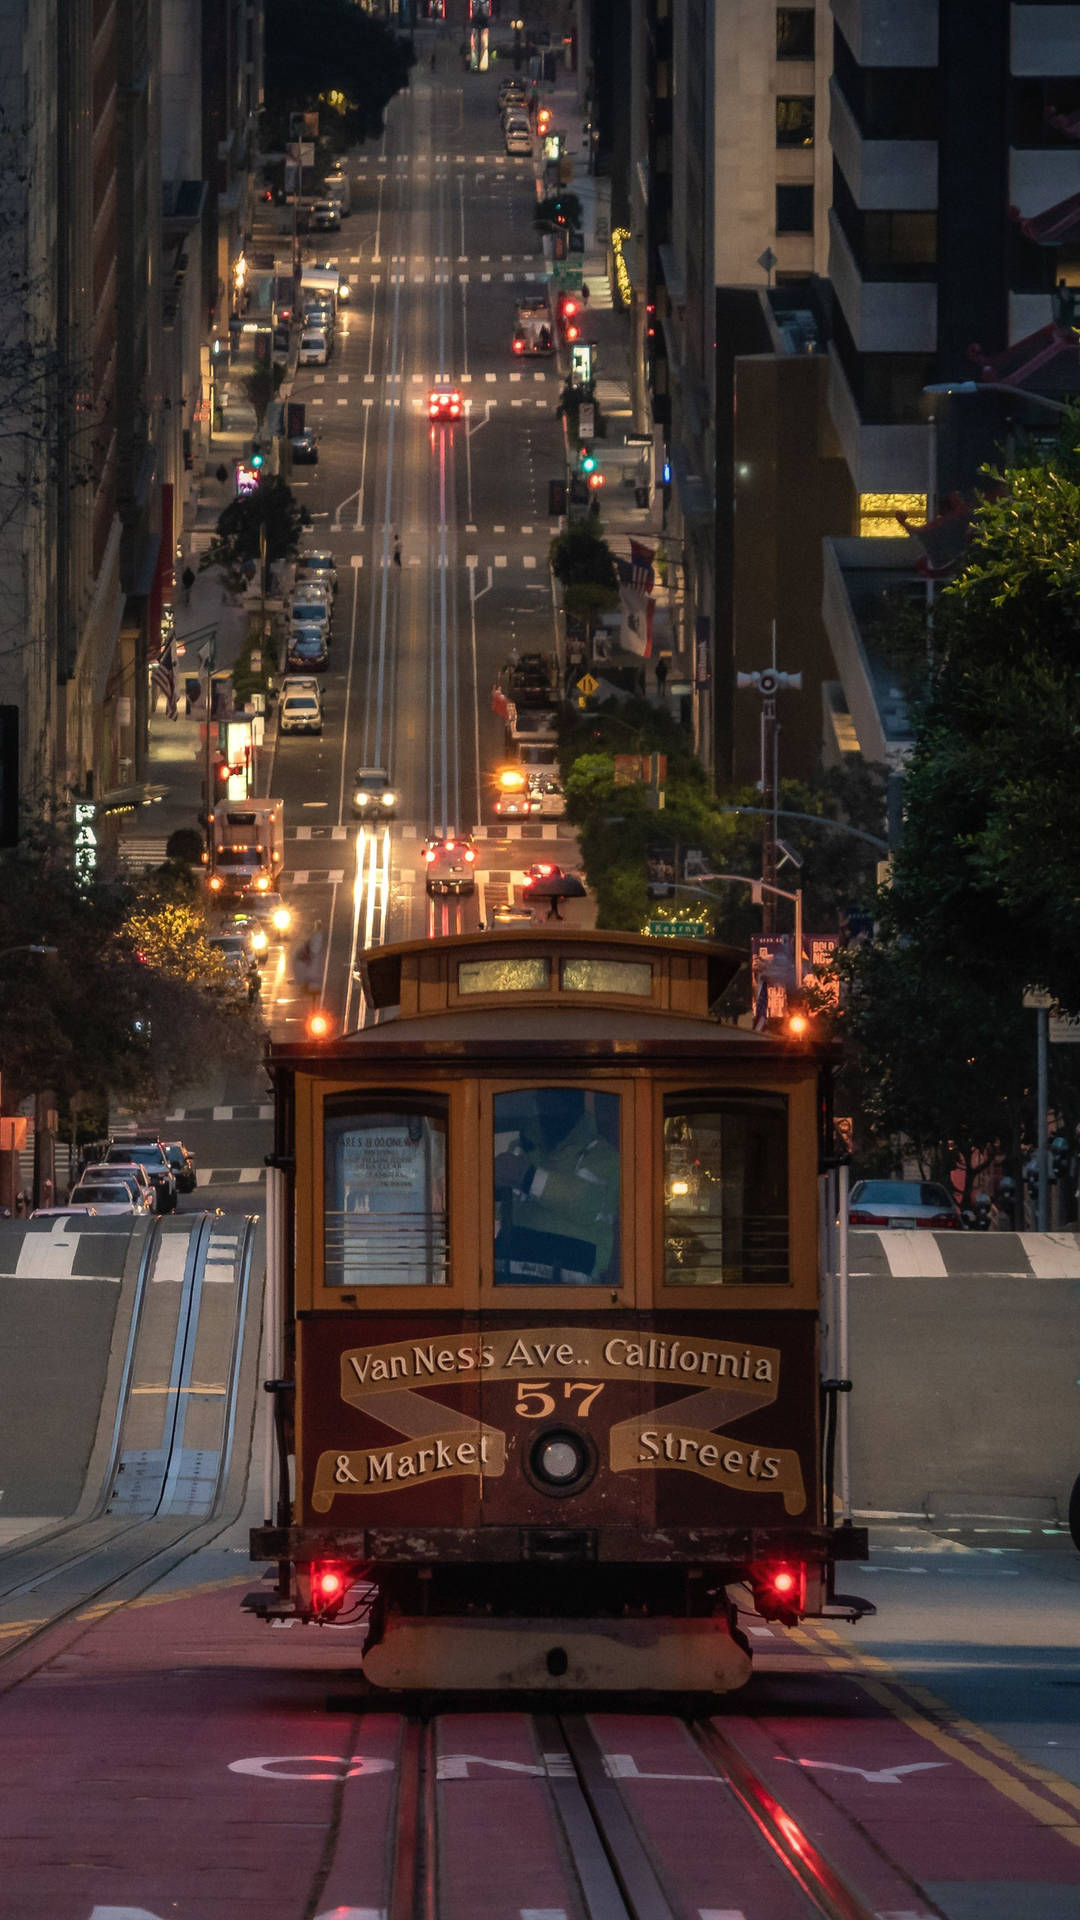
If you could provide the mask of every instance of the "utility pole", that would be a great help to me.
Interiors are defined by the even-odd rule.
[[[776,621],[772,625],[772,666],[768,669],[737,673],[736,682],[739,689],[755,688],[761,696],[760,747],[760,787],[762,794],[762,884],[765,891],[763,902],[763,935],[771,938],[775,932],[775,907],[777,867],[778,787],[778,730],[776,696],[781,689],[802,690],[802,672],[781,672],[776,665]]]

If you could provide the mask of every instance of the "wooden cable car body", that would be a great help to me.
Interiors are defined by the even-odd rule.
[[[866,1533],[826,1517],[820,1421],[818,1192],[826,1050],[719,1024],[709,1012],[743,956],[693,942],[540,928],[405,944],[368,953],[362,970],[371,1023],[327,1046],[281,1045],[271,1051],[277,1131],[271,1198],[271,1370],[276,1376],[279,1471],[275,1521],[252,1532],[252,1557],[278,1562],[278,1587],[245,1603],[266,1618],[332,1619],[363,1581],[374,1595],[364,1674],[379,1687],[727,1689],[749,1676],[749,1653],[728,1588],[746,1582],[765,1616],[792,1621],[828,1610],[836,1560],[865,1557]]]

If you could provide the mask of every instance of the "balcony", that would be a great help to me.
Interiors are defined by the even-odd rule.
[[[864,211],[930,211],[937,207],[937,142],[926,140],[867,140],[862,136],[834,76],[830,81],[830,112],[829,139],[856,205]]]
[[[859,64],[866,67],[936,68],[938,58],[938,0],[905,0],[898,6],[895,0],[832,0],[833,15]]]
[[[930,454],[930,427],[925,424],[864,424],[834,347],[829,349],[828,408],[857,494],[892,493],[925,494]]]
[[[933,354],[937,341],[937,291],[935,283],[898,280],[865,281],[833,210],[829,214],[829,274],[856,346],[865,353]]]

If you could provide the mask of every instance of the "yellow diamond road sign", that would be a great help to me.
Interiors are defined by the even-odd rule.
[[[578,690],[587,697],[592,695],[598,689],[599,683],[591,674],[584,674],[577,683]]]

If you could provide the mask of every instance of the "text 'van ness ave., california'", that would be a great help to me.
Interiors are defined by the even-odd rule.
[[[403,1341],[377,1347],[346,1349],[341,1356],[341,1392],[350,1403],[402,1385],[460,1379],[481,1373],[489,1380],[522,1378],[533,1371],[568,1378],[583,1372],[602,1380],[636,1379],[654,1381],[676,1378],[722,1381],[731,1388],[771,1397],[778,1384],[780,1357],[778,1349],[705,1339],[652,1335],[632,1339],[608,1327],[576,1326],[560,1328],[512,1328],[495,1330],[478,1337]]]

